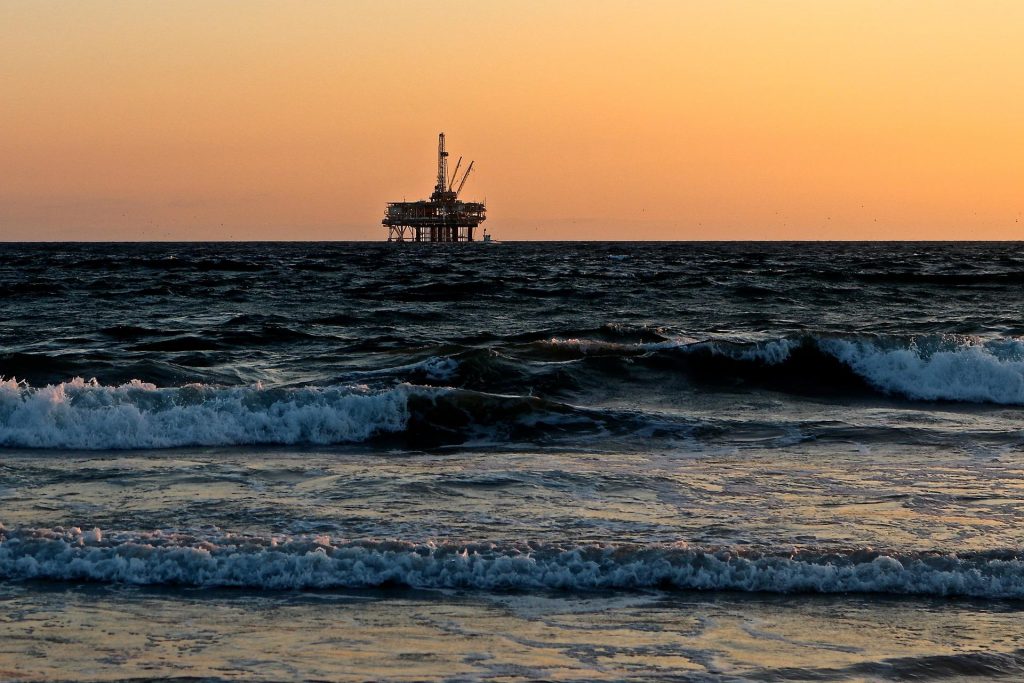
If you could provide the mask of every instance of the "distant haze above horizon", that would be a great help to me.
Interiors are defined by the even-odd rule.
[[[1021,239],[1024,235],[1024,2],[734,1],[388,2],[104,1],[11,0],[0,5],[0,240],[384,240],[380,219],[386,202],[424,198],[433,188],[437,132],[446,132],[452,159],[477,160],[463,195],[488,202],[488,229],[499,239]]]

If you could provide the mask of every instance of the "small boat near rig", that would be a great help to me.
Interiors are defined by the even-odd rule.
[[[475,242],[474,230],[485,220],[486,206],[481,202],[467,202],[459,199],[459,195],[474,165],[472,160],[457,183],[456,182],[462,161],[461,156],[449,178],[448,171],[448,153],[445,148],[445,135],[442,131],[439,135],[437,181],[430,199],[411,202],[389,202],[381,225],[388,227],[388,242]],[[489,235],[485,235],[485,241],[489,241]]]

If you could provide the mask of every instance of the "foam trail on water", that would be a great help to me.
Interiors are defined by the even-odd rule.
[[[40,388],[29,387],[12,380],[0,381],[0,446],[40,448],[100,449],[162,448],[195,445],[212,446],[250,444],[333,444],[365,441],[378,433],[403,431],[409,419],[407,386],[374,393],[365,387],[308,387],[293,389],[265,389],[261,387],[216,387],[195,384],[177,388],[160,388],[136,380],[120,386],[105,386],[79,379]]]
[[[11,530],[0,525],[0,577],[10,579],[84,580],[152,585],[220,586],[283,589],[301,589],[395,585],[423,588],[462,588],[488,590],[578,590],[661,589],[839,593],[856,592],[995,598],[1024,598],[1024,563],[1018,554],[995,552],[964,556],[930,553],[885,554],[867,550],[763,552],[670,545],[606,545],[413,543],[397,541],[342,541],[324,537],[263,538],[230,536],[200,537],[164,532],[134,533],[104,533],[97,529]]]

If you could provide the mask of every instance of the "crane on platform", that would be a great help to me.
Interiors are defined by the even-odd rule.
[[[464,157],[460,156],[457,162],[455,169],[452,173],[448,184],[449,188],[454,187],[456,177],[458,173],[463,158]]]
[[[458,187],[454,192],[457,198],[462,189],[470,173],[473,168],[475,161],[471,161]]]

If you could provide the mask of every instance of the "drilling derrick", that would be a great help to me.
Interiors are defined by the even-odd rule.
[[[485,203],[461,201],[459,195],[475,163],[470,162],[460,179],[456,182],[462,162],[460,157],[450,178],[448,172],[448,153],[445,147],[445,136],[443,132],[439,134],[437,176],[434,190],[429,199],[412,202],[389,202],[381,225],[388,227],[388,241],[441,242],[475,242],[474,230],[486,219]]]

